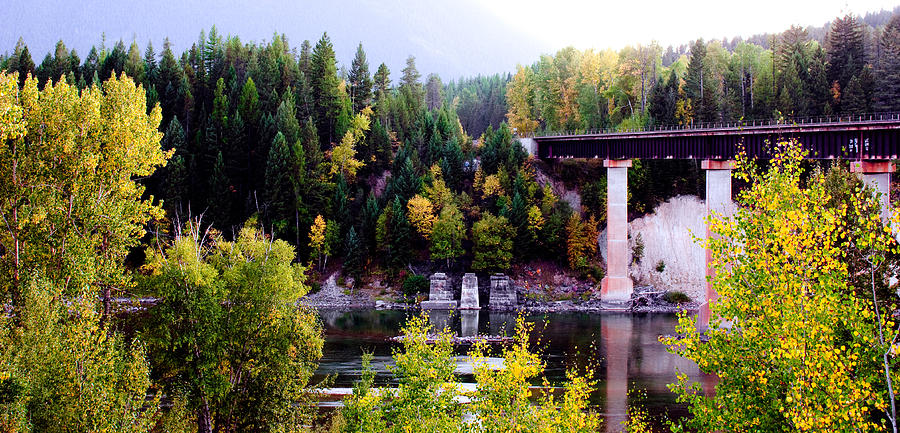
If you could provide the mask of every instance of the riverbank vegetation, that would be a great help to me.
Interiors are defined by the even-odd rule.
[[[413,431],[446,432],[594,432],[601,428],[600,415],[588,406],[589,394],[594,388],[595,382],[589,373],[567,372],[567,381],[556,395],[545,379],[541,392],[533,390],[533,382],[541,377],[545,366],[539,355],[530,349],[529,337],[534,327],[520,318],[516,321],[515,341],[501,351],[502,368],[487,361],[491,348],[482,343],[476,345],[468,355],[474,368],[475,385],[474,389],[464,389],[454,376],[456,362],[449,330],[433,330],[424,317],[409,319],[403,330],[403,347],[394,352],[395,365],[391,372],[400,380],[397,390],[373,389],[374,374],[366,362],[362,380],[354,387],[352,396],[345,400],[346,405],[335,418],[331,427],[333,432],[402,432]]]

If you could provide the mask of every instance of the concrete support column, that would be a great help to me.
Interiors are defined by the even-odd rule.
[[[724,216],[729,216],[732,208],[732,193],[731,172],[734,167],[734,161],[703,160],[700,167],[706,171],[706,210],[708,215],[713,213]],[[718,298],[718,294],[712,287],[710,280],[716,273],[711,265],[712,259],[712,252],[706,248],[706,277],[705,298],[700,307],[697,322],[697,328],[702,331],[708,329],[710,321],[710,304],[715,302]],[[712,234],[707,223],[706,230],[707,240]]]
[[[883,222],[889,222],[891,218],[890,191],[890,187],[891,175],[894,170],[893,164],[889,161],[853,161],[850,167],[851,172],[858,173],[865,184],[880,194],[881,214]]]
[[[627,227],[627,173],[632,164],[630,159],[624,160],[605,160],[604,165],[607,169],[607,273],[601,283],[601,300],[612,302],[624,302],[630,300],[633,290],[633,283],[629,275]]]

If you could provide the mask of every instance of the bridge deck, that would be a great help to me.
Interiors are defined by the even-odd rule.
[[[541,158],[662,159],[732,159],[742,144],[749,155],[759,158],[770,157],[770,143],[795,138],[809,150],[809,159],[870,159],[874,160],[897,159],[900,154],[900,115],[889,115],[876,120],[831,121],[810,123],[750,125],[684,129],[662,129],[647,131],[560,135],[534,137],[537,147],[537,156]]]

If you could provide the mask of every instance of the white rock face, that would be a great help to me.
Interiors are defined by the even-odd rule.
[[[683,291],[694,300],[702,301],[704,296],[705,280],[705,250],[693,237],[704,238],[706,233],[705,223],[706,209],[705,203],[695,196],[677,196],[661,204],[652,213],[629,223],[629,245],[632,252],[639,234],[644,244],[643,257],[639,263],[632,262],[629,272],[637,285],[653,285],[658,289]],[[606,261],[605,228],[598,237],[600,254]],[[661,260],[666,266],[661,273],[655,269]]]

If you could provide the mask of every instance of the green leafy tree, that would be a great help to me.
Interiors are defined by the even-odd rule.
[[[170,246],[151,254],[144,268],[144,285],[160,299],[143,334],[150,345],[154,368],[164,377],[177,379],[167,384],[168,394],[183,393],[195,418],[193,428],[200,432],[225,431],[289,431],[299,429],[310,421],[307,384],[322,353],[322,330],[314,312],[296,306],[296,300],[307,292],[303,267],[296,263],[294,249],[284,241],[274,240],[248,222],[240,231],[234,242],[228,242],[215,233],[201,231],[198,221],[192,221]]]
[[[437,219],[434,223],[430,241],[431,241],[430,251],[432,260],[446,260],[447,267],[449,268],[451,260],[455,259],[463,255],[465,251],[462,244],[466,237],[466,229],[462,214],[455,205],[451,203],[444,206]]]
[[[501,216],[498,217],[486,212],[479,221],[475,222],[472,228],[472,235],[473,245],[472,249],[473,257],[472,268],[476,270],[504,270],[508,268],[513,257],[512,251],[515,232],[505,217]]]

